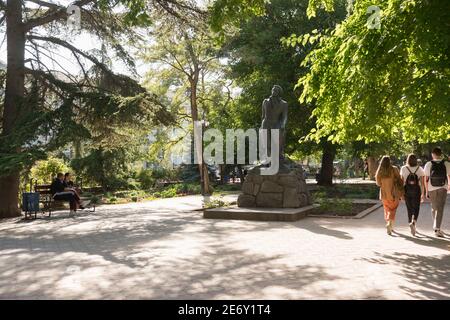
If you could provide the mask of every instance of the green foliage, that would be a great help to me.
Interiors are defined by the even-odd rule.
[[[228,192],[237,191],[241,191],[242,187],[240,184],[225,184],[223,185],[219,185],[215,187],[215,191],[220,193],[221,192]]]
[[[243,88],[240,97],[230,104],[226,111],[218,110],[217,118],[233,127],[242,128],[259,128],[261,121],[261,106],[262,100],[270,95],[271,88],[275,83],[280,85],[284,88],[283,98],[289,103],[289,120],[287,126],[287,142],[286,150],[287,154],[297,156],[300,152],[309,153],[318,145],[308,142],[299,144],[299,140],[306,136],[315,125],[315,120],[310,118],[313,107],[313,103],[299,103],[300,90],[294,88],[298,78],[307,72],[308,68],[297,68],[308,53],[313,48],[313,44],[305,44],[305,47],[296,47],[284,45],[280,40],[289,38],[292,34],[317,33],[333,27],[344,18],[346,13],[344,5],[341,1],[333,13],[319,12],[316,18],[308,19],[306,12],[308,5],[308,0],[274,0],[266,4],[265,13],[259,16],[254,16],[240,23],[238,32],[226,40],[224,47],[231,66],[230,76],[234,78],[238,87]],[[255,30],[264,30],[264,32],[255,32]]]
[[[89,199],[91,203],[92,204],[96,204],[94,205],[100,204],[100,198],[97,196],[94,195],[89,198]]]
[[[319,187],[318,191],[312,193],[315,199],[323,199],[327,198],[332,199],[379,199],[379,191],[378,187],[374,184],[369,185],[347,184],[337,184],[332,187]]]
[[[160,167],[153,169],[144,169],[139,172],[136,179],[140,182],[142,189],[147,190],[153,189],[158,181],[170,181],[179,180],[180,169],[169,169]]]
[[[393,140],[408,141],[431,142],[450,139],[450,100],[449,96],[450,74],[450,66],[448,54],[450,45],[450,35],[448,31],[448,21],[450,21],[450,2],[417,0],[413,1],[389,0],[380,1],[376,4],[381,8],[381,29],[369,29],[366,25],[368,17],[366,10],[373,2],[366,0],[361,0],[356,2],[351,15],[331,33],[323,37],[318,49],[310,53],[301,66],[310,68],[310,72],[299,79],[298,86],[303,90],[301,101],[314,102],[316,107],[312,114],[316,119],[316,128],[311,131],[310,138],[316,140],[326,137],[335,142],[341,143],[353,141],[377,142],[382,144]],[[299,50],[304,46],[298,43]]]
[[[85,181],[89,184],[102,186],[106,190],[110,190],[127,189],[131,187],[128,178],[131,173],[130,163],[132,163],[135,159],[128,149],[120,148],[122,149],[106,150],[99,149],[95,150],[92,150],[90,154],[82,158],[72,160],[71,165],[79,175],[83,176],[83,181]]]
[[[70,43],[64,19],[54,21],[55,27],[51,24],[44,25],[39,35],[32,33],[33,40],[41,43],[32,46],[36,52],[29,52],[39,61],[27,62],[27,67],[34,70],[26,73],[26,96],[15,100],[15,111],[5,115],[0,107],[0,118],[14,117],[14,126],[6,133],[0,136],[0,176],[30,167],[37,160],[45,159],[48,154],[73,143],[75,139],[89,142],[105,149],[118,147],[126,142],[139,130],[157,125],[165,125],[173,122],[173,117],[155,95],[149,93],[132,77],[114,73],[110,70],[109,55],[113,55],[118,59],[133,73],[134,61],[124,48],[124,43],[130,44],[138,39],[134,30],[124,22],[133,15],[136,20],[142,20],[140,14],[146,15],[147,2],[138,0],[128,1],[121,1],[130,11],[125,10],[125,17],[118,14],[113,8],[118,2],[105,0],[99,3],[102,10],[96,5],[89,8],[91,19],[82,19],[82,28],[97,38],[102,45],[102,53],[95,50],[84,52]],[[56,65],[62,66],[54,56],[60,57],[60,47],[70,51],[79,63],[80,74],[68,74],[64,68],[60,71],[46,66],[47,60]],[[0,85],[3,86],[4,74],[0,73]]]
[[[117,198],[116,197],[112,197],[108,199],[109,203],[113,204],[117,202]]]
[[[324,212],[328,212],[332,211],[338,214],[347,213],[351,210],[352,206],[352,201],[348,199],[332,198],[327,197],[326,193],[324,192],[317,192],[315,195],[315,201],[319,206],[319,210]]]
[[[231,25],[238,26],[240,22],[245,21],[256,16],[262,15],[265,11],[265,6],[266,0],[215,0],[209,9],[210,15],[210,23],[215,32],[224,32],[227,26],[229,29]]]
[[[46,160],[42,160],[37,162],[31,169],[31,173],[30,177],[39,184],[46,184],[51,183],[54,178],[56,177],[57,173],[63,173],[70,172],[69,167],[65,164],[63,160],[54,157],[50,157]]]
[[[168,186],[163,188],[159,191],[153,193],[154,197],[167,198],[175,197],[179,195],[194,194],[200,194],[201,192],[201,188],[199,184],[197,183],[180,183],[176,184],[172,184]]]
[[[153,171],[149,169],[144,169],[146,170],[141,170],[138,174],[137,178],[141,185],[141,186],[144,190],[148,190],[154,187],[156,180],[156,179],[153,175]]]
[[[231,203],[229,202],[224,201],[222,198],[213,198],[208,201],[205,201],[203,204],[203,208],[206,209],[217,208],[222,207],[226,207],[231,206]]]

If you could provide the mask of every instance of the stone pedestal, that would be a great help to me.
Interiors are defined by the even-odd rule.
[[[311,197],[306,184],[301,166],[290,163],[282,163],[278,174],[274,175],[260,175],[258,168],[250,170],[245,179],[242,189],[242,193],[238,199],[238,207],[254,207],[277,208],[297,208],[307,206],[312,203]]]

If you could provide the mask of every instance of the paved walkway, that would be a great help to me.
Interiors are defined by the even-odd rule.
[[[13,219],[0,222],[0,299],[229,299],[309,299],[313,298],[336,299],[450,299],[450,238],[438,239],[432,235],[429,203],[423,205],[419,225],[420,236],[414,239],[409,235],[404,204],[399,209],[397,235],[390,237],[386,235],[381,209],[360,220],[307,218],[294,223],[204,220],[200,211],[191,211],[200,205],[200,197],[188,197],[125,205],[103,206],[95,213],[69,218],[66,212],[57,213],[54,218],[23,222]],[[450,233],[450,204],[448,200],[443,229]]]

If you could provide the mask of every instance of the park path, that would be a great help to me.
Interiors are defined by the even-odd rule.
[[[294,223],[215,220],[203,220],[201,212],[192,210],[200,207],[201,199],[198,195],[180,198],[159,200],[150,202],[99,207],[96,213],[82,213],[74,218],[67,217],[67,212],[57,212],[53,218],[26,222],[13,219],[0,221],[0,299],[271,299],[450,299],[450,238],[438,239],[432,235],[429,203],[423,204],[419,221],[419,238],[413,238],[409,235],[404,204],[399,209],[396,235],[392,237],[385,235],[382,208],[360,220],[307,218]],[[444,220],[444,231],[450,232],[450,202],[448,198]]]

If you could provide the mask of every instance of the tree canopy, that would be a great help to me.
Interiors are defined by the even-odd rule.
[[[431,142],[450,139],[450,99],[449,95],[450,77],[449,51],[450,43],[449,25],[450,19],[450,2],[419,0],[412,1],[386,0],[378,3],[381,10],[381,29],[371,29],[367,27],[368,16],[367,9],[372,3],[365,0],[355,1],[352,13],[344,22],[331,32],[320,35],[318,48],[310,53],[301,66],[310,68],[310,72],[299,79],[298,85],[302,90],[301,101],[314,102],[316,107],[312,114],[316,117],[316,127],[311,133],[311,138],[318,139],[327,135],[330,140],[339,143],[357,140],[368,142],[381,142],[396,139],[406,141]],[[301,46],[302,35],[297,43]]]

